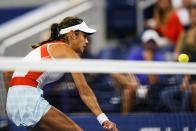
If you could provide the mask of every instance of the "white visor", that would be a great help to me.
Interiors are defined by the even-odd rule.
[[[94,29],[89,28],[84,21],[82,23],[77,25],[66,28],[60,30],[60,34],[65,34],[71,31],[72,29],[74,31],[79,30],[86,33],[92,34],[96,32],[96,30]]]

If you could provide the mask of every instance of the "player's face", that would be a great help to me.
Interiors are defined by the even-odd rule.
[[[70,32],[70,33],[72,37],[69,38],[69,42],[71,46],[71,48],[77,52],[82,53],[83,53],[85,47],[88,43],[88,41],[85,33],[84,33],[80,31],[76,34],[76,32]]]
[[[84,50],[88,43],[87,34],[83,32],[79,32],[77,36],[77,40],[78,42],[75,48],[75,51],[82,53],[83,53]]]

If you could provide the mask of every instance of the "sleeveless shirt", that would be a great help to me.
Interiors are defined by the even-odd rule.
[[[35,87],[43,88],[44,86],[45,85],[53,82],[61,78],[64,74],[64,72],[35,72],[27,70],[25,71],[20,71],[16,70],[13,75],[12,78],[10,86],[11,87],[18,85],[25,85]],[[54,44],[67,44],[61,41],[57,41],[59,42],[55,42],[47,43],[33,50],[23,58],[23,61],[40,61],[48,59],[50,60],[55,59],[50,55],[49,48],[50,46]]]

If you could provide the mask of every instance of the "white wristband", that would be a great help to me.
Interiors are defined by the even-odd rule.
[[[102,125],[104,121],[108,120],[109,121],[108,117],[103,113],[101,113],[101,114],[97,116],[97,119],[101,125]]]

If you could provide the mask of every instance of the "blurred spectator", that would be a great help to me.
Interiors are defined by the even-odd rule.
[[[172,45],[173,47],[176,43],[180,34],[184,31],[184,28],[179,19],[176,12],[173,8],[172,5],[171,0],[158,0],[158,1],[154,9],[154,14],[152,19],[148,20],[147,21],[145,24],[147,28],[149,28],[157,30],[161,36],[167,38],[162,40],[164,41],[160,41],[160,44],[163,46],[167,46]],[[166,40],[168,39],[169,41]]]
[[[188,27],[190,23],[189,18],[189,16],[188,9],[187,9],[190,4],[192,0],[172,0],[172,4],[173,6],[176,10],[178,16],[180,20],[184,27]]]
[[[165,105],[171,110],[169,111],[190,111],[191,109],[191,97],[192,99],[192,104],[194,108],[195,112],[196,110],[196,76],[194,75],[185,75],[180,86],[176,86],[176,88],[169,88],[162,92],[162,95],[161,95]],[[190,19],[190,27],[185,33],[184,32],[180,38],[177,48],[176,48],[174,57],[177,59],[178,55],[182,53],[188,54],[190,58],[190,62],[196,62],[196,5],[194,4],[189,7]]]
[[[122,113],[124,114],[128,114],[128,112],[132,111],[133,107],[133,102],[135,98],[135,95],[136,91],[140,85],[138,80],[137,77],[136,77],[132,74],[111,74],[111,76],[119,86],[116,87],[120,87],[120,90],[122,90]]]
[[[159,42],[159,38],[160,38],[157,32],[153,30],[146,30],[143,34],[141,40],[142,38],[142,45],[144,47],[136,47],[131,49],[128,54],[128,59],[131,60],[137,60],[154,61],[165,61],[165,59],[163,55],[159,50],[158,44]],[[154,84],[158,82],[159,78],[163,77],[161,76],[160,76],[149,74],[150,75],[143,74],[139,74],[141,75],[137,75],[139,79],[141,84],[144,85],[149,85]]]
[[[160,38],[157,32],[153,30],[146,30],[142,35],[141,39],[142,41],[142,47],[138,47],[132,48],[128,54],[128,59],[131,60],[136,60],[153,61],[165,61],[164,55],[160,52],[159,47],[159,38]],[[153,107],[150,108],[157,108],[155,107],[160,104],[158,104],[159,99],[158,101],[159,92],[161,89],[162,88],[160,83],[162,82],[165,77],[164,75],[145,74],[138,74],[136,75],[138,78],[141,86],[138,90],[140,94],[140,89],[141,89],[145,92],[144,90],[147,89],[149,94],[150,94],[150,100],[152,103]]]
[[[196,0],[183,0],[183,2],[182,3],[185,8],[187,8],[193,4],[196,4]]]
[[[193,109],[196,113],[196,77],[194,76],[192,76],[192,79],[190,83],[189,83],[192,93],[191,91],[191,96]]]
[[[170,86],[166,88],[162,91],[160,96],[161,100],[162,101],[164,106],[169,110],[167,111],[175,112],[179,112],[192,111],[192,102],[194,106],[195,105],[194,102],[195,102],[194,93],[196,82],[195,76],[185,75],[182,79],[182,76],[178,75],[176,75],[177,79],[179,79],[177,84],[172,86]],[[191,96],[192,96],[192,100],[191,101]],[[175,77],[174,79],[176,79]],[[192,95],[191,94],[192,92]]]
[[[193,5],[189,8],[190,18],[190,27],[187,31],[182,34],[179,40],[176,48],[174,53],[174,57],[177,61],[177,59],[180,53],[184,53],[188,55],[190,59],[190,62],[196,62],[196,43],[195,45],[196,41],[196,6],[195,4]]]

